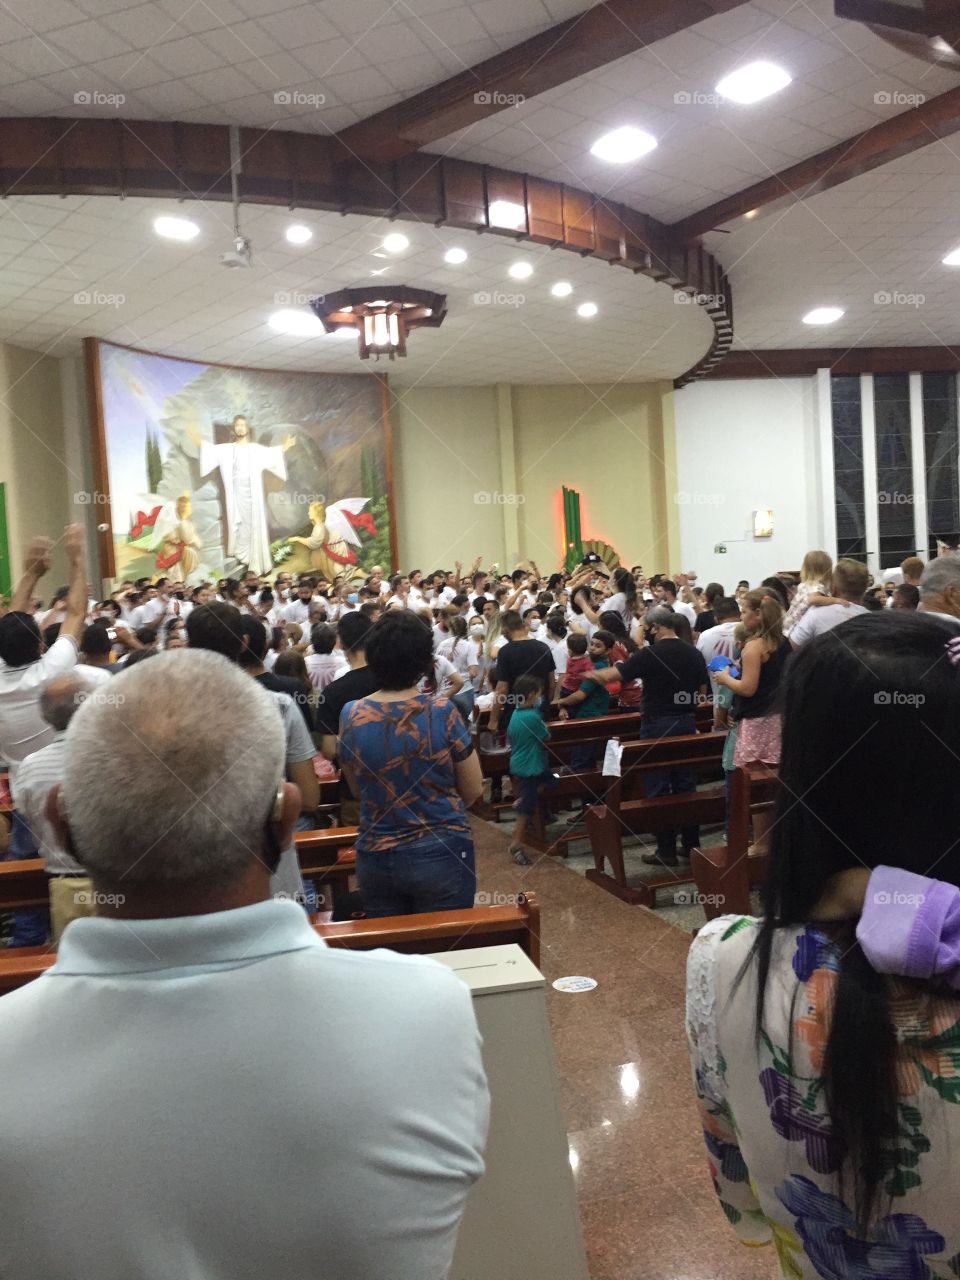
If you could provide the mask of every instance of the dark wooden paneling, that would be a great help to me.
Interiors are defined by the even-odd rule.
[[[393,164],[371,165],[344,159],[342,150],[329,139],[300,134],[246,129],[240,133],[244,167],[239,180],[240,200],[430,222],[498,234],[596,256],[687,291],[708,311],[716,334],[709,353],[681,381],[690,380],[726,351],[732,340],[732,302],[727,281],[712,256],[700,247],[690,249],[653,218],[582,190],[467,161],[420,155]],[[18,118],[3,121],[0,130],[0,174],[6,190],[37,194],[145,195],[172,198],[230,199],[228,127],[159,122],[33,120]],[[489,204],[504,199],[526,211],[523,229],[492,227],[489,222]]]
[[[712,378],[755,378],[805,376],[813,375],[821,368],[828,368],[836,374],[935,372],[960,370],[960,347],[938,346],[925,347],[776,349],[732,352],[708,375]]]

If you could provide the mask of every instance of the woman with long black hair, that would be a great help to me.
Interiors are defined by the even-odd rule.
[[[714,1183],[727,1216],[745,1244],[775,1243],[784,1276],[908,1280],[957,1274],[960,1239],[960,998],[921,970],[909,981],[885,976],[873,969],[857,936],[856,921],[822,912],[822,901],[839,873],[858,866],[927,874],[960,886],[960,674],[947,647],[957,632],[948,622],[919,614],[855,616],[794,654],[785,678],[781,776],[762,919],[724,916],[700,930],[688,962],[687,1028]],[[873,907],[874,918],[885,912],[886,932],[910,953],[917,906],[889,888]]]

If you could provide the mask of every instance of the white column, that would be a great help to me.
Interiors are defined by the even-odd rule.
[[[878,498],[878,483],[873,375],[863,374],[861,378],[861,407],[865,520],[865,532],[868,568],[877,577],[880,569]]]
[[[835,559],[837,558],[837,537],[831,379],[829,368],[817,369],[815,389],[815,409],[817,425],[816,442],[816,469],[810,480],[811,485],[819,488],[818,519],[818,544]]]
[[[915,549],[920,556],[926,558],[928,524],[923,407],[922,374],[912,373],[909,380],[912,475],[912,487]]]

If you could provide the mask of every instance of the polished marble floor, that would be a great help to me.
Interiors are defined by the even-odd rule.
[[[535,890],[542,909],[541,967],[549,982],[564,975],[586,975],[598,981],[595,991],[570,995],[548,988],[548,1002],[570,1145],[592,1280],[769,1280],[780,1275],[772,1250],[748,1250],[737,1242],[716,1201],[709,1175],[694,1103],[683,1027],[684,973],[690,932],[641,907],[630,907],[590,883],[560,859],[540,858],[528,870],[514,865],[507,854],[507,826],[475,821],[479,889],[492,894]]]

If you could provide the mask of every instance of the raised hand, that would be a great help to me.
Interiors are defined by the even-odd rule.
[[[25,557],[25,572],[37,578],[41,577],[49,570],[52,545],[50,538],[39,536],[32,539],[28,546]]]

